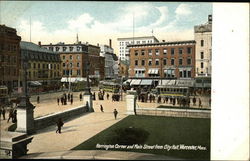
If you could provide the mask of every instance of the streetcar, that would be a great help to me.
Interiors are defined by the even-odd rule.
[[[157,91],[157,94],[161,96],[162,97],[189,97],[190,95],[190,87],[185,87],[169,86],[158,86],[156,87]]]
[[[104,81],[100,82],[100,87],[99,85],[100,89],[101,89],[106,92],[117,93],[119,92],[121,86],[120,85],[120,84],[112,82],[107,82]]]

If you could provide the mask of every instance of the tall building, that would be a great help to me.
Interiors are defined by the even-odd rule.
[[[41,47],[40,41],[38,45],[31,42],[22,41],[20,42],[21,54],[21,73],[25,72],[24,71],[23,64],[26,63],[28,64],[28,67],[26,75],[27,75],[27,79],[29,86],[30,87],[34,87],[39,86],[39,90],[46,90],[44,91],[59,89],[61,84],[61,62],[60,55],[50,50]],[[21,85],[23,85],[23,75],[24,74],[20,74],[20,77]],[[36,88],[30,88],[30,90],[35,90],[32,92],[38,92]]]
[[[212,71],[211,63],[212,65],[212,15],[209,15],[208,17],[208,21],[207,23],[196,26],[194,26],[194,35],[196,43],[196,76],[211,76]]]
[[[62,42],[55,44],[42,45],[43,47],[56,52],[61,55],[60,56],[62,61],[61,63],[62,75],[63,76],[62,80],[67,79],[70,77],[74,79],[71,80],[77,80],[73,78],[86,78],[87,74],[86,71],[87,63],[89,63],[89,78],[94,82],[101,79],[101,80],[104,79],[104,66],[105,62],[104,61],[104,57],[100,57],[100,47],[86,43],[79,42],[77,38],[77,42],[72,44],[66,44]]]
[[[153,36],[146,36],[144,37],[136,37],[124,38],[120,38],[116,39],[118,40],[118,48],[119,60],[129,60],[129,48],[127,47],[128,45],[139,44],[148,44],[155,43],[159,42],[158,39],[157,39]]]
[[[100,56],[104,57],[105,59],[105,79],[113,79],[117,78],[118,75],[117,70],[118,72],[118,67],[116,61],[117,63],[118,59],[116,55],[115,53],[114,55],[114,49],[112,47],[112,42],[110,38],[109,43],[109,45],[100,45]]]
[[[189,41],[163,42],[151,44],[143,44],[129,45],[130,50],[130,54],[129,77],[131,78],[135,77],[144,78],[155,78],[178,79],[189,79],[194,78],[195,74],[195,41],[191,40]]]
[[[9,93],[11,93],[14,88],[18,87],[19,72],[20,66],[20,45],[21,37],[16,34],[16,29],[8,27],[4,25],[0,25],[0,77],[0,86],[3,85],[7,86],[8,88]]]

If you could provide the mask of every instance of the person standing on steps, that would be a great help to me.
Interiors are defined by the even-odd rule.
[[[38,94],[37,99],[37,104],[41,103],[40,102],[40,96]]]
[[[113,111],[115,119],[117,118],[118,111],[115,109],[114,108],[114,113]]]

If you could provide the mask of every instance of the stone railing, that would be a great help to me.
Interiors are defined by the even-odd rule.
[[[161,116],[177,117],[181,117],[198,118],[210,118],[211,116],[211,111],[209,110],[202,110],[196,109],[198,110],[188,109],[168,109],[150,108],[137,108],[136,110],[138,115],[144,115]]]
[[[35,118],[34,122],[35,126],[35,130],[39,130],[43,128],[45,128],[52,125],[55,125],[58,119],[61,118],[63,120],[71,119],[79,116],[87,112],[87,107],[85,106],[81,106],[74,108],[70,109],[60,112],[37,118]]]

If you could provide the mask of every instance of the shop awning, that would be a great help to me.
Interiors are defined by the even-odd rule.
[[[148,74],[159,74],[159,69],[149,69],[148,72]]]
[[[124,80],[123,84],[126,84],[131,82],[132,80],[133,79],[129,79],[125,81]]]
[[[133,79],[130,84],[131,85],[140,85],[141,79]]]
[[[61,80],[61,82],[69,82],[74,83],[83,81],[87,81],[87,78],[79,77],[62,77]],[[91,82],[90,78],[89,81],[90,82]]]
[[[36,81],[30,81],[28,82],[30,86],[41,86],[42,84],[40,82]]]
[[[195,81],[193,80],[178,80],[176,84],[178,86],[190,87],[194,87],[194,85]]]
[[[154,82],[150,79],[142,79],[142,82],[141,80],[140,85],[152,85],[152,82]]]

